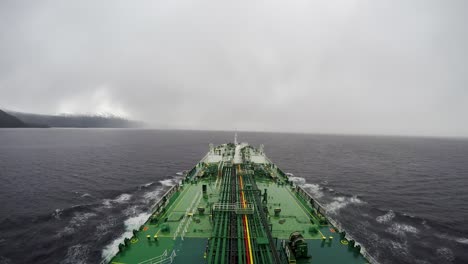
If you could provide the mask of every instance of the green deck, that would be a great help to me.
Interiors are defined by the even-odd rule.
[[[289,241],[289,237],[292,232],[299,231],[303,236],[308,246],[308,258],[296,259],[296,263],[369,263],[353,246],[345,245],[348,241],[341,236],[335,228],[328,224],[320,224],[320,217],[305,196],[287,180],[286,176],[269,163],[259,164],[248,162],[250,153],[256,154],[255,150],[249,146],[242,151],[243,157],[241,164],[232,164],[235,149],[223,144],[226,162],[222,164],[200,162],[187,176],[180,185],[174,187],[168,196],[167,203],[154,213],[157,217],[157,221],[147,221],[110,262],[116,263],[249,263],[249,248],[251,248],[253,263],[291,263],[280,243],[284,240]],[[241,202],[243,190],[246,202],[254,206],[253,214],[236,213],[232,211],[212,211],[215,203]],[[244,215],[249,226],[251,245],[246,244]],[[275,216],[274,208],[281,208],[280,216]],[[314,224],[319,230],[315,233],[309,230]],[[262,201],[265,188],[267,192],[267,202]],[[261,212],[263,207],[269,210],[262,216]],[[203,184],[207,186],[205,195],[202,191]],[[201,207],[206,211],[202,214],[197,210]],[[241,189],[240,180],[245,188]]]

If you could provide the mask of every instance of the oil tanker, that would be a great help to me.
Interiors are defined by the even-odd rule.
[[[126,238],[119,246],[118,253],[114,256],[104,256],[102,263],[123,264],[200,263],[237,263],[241,264],[268,263],[332,263],[349,264],[377,263],[358,242],[353,239],[339,224],[327,215],[327,210],[300,186],[294,184],[284,172],[279,168],[265,155],[263,145],[257,148],[245,143],[237,143],[237,134],[233,143],[228,143],[217,146],[209,145],[209,152],[190,171],[186,172],[180,183],[171,187],[151,209],[151,217],[137,230],[133,230],[133,236]]]

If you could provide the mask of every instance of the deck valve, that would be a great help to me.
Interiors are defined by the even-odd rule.
[[[281,208],[275,208],[274,210],[274,214],[277,218],[278,217],[281,211]]]

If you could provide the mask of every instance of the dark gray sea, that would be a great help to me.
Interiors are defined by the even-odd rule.
[[[180,172],[189,169],[201,159],[208,150],[208,143],[218,144],[233,141],[233,132],[170,131],[102,129],[1,129],[0,134],[0,263],[98,263],[105,255],[115,253],[120,239],[144,222],[149,215],[147,210],[169,187],[181,179]],[[462,139],[292,134],[254,133],[241,133],[238,138],[253,145],[265,144],[265,153],[286,172],[294,173],[294,182],[302,185],[319,201],[323,203],[334,218],[381,263],[468,263],[468,140]]]

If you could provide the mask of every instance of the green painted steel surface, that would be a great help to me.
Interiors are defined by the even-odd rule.
[[[236,146],[226,144],[217,147],[213,152],[223,158],[205,157],[205,160],[222,160],[216,163],[203,163],[204,159],[186,176],[181,184],[172,188],[159,208],[143,226],[121,251],[111,259],[112,263],[249,263],[250,253],[254,263],[288,263],[287,251],[282,245],[283,241],[289,242],[290,233],[297,231],[301,233],[307,243],[309,258],[297,258],[295,263],[365,263],[369,262],[355,248],[347,245],[347,240],[341,237],[337,229],[328,223],[321,223],[321,209],[312,205],[310,198],[289,182],[288,178],[257,150],[249,146],[243,146],[237,158],[242,157],[242,163],[232,164],[233,158],[236,154]],[[246,214],[246,210],[213,210],[215,203],[224,205],[228,208],[235,208],[234,204],[242,202],[242,194],[248,204],[253,205],[253,211]],[[250,156],[255,156],[255,160],[266,161],[263,163],[250,162]],[[203,192],[203,185],[206,185],[206,193]],[[250,235],[250,244],[246,238]]]

